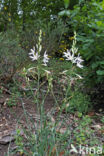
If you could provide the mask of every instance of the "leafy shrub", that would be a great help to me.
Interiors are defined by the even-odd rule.
[[[86,95],[83,94],[83,93],[76,91],[75,91],[72,96],[72,97],[69,101],[69,107],[67,109],[72,112],[78,111],[79,112],[84,114],[88,112],[89,111],[91,107],[90,98]]]
[[[15,31],[6,31],[8,32],[1,33],[0,36],[0,81],[2,80],[4,82],[9,82],[15,73],[23,67],[25,63],[27,53],[26,55],[26,53],[19,45],[19,40],[18,36]]]
[[[77,39],[79,43],[79,47],[80,53],[82,53],[85,59],[89,69],[88,68],[89,72],[88,76],[93,80],[93,84],[101,82],[100,83],[104,82],[103,81],[104,75],[104,52],[103,48],[104,42],[104,32],[103,34],[104,26],[103,17],[104,5],[104,1],[96,1],[94,0],[88,1],[82,0],[84,1],[80,1],[80,3],[73,8],[75,9],[71,11],[70,21],[69,19],[67,22],[72,28],[72,29],[76,30],[78,35],[77,38]]]
[[[59,47],[63,38],[63,34],[67,32],[67,29],[62,20],[58,19],[57,20],[49,21],[48,24],[43,20],[44,21],[40,20],[36,20],[33,25],[29,28],[25,29],[27,30],[23,32],[20,31],[21,44],[21,47],[29,51],[30,51],[30,47],[31,49],[35,44],[36,46],[37,40],[38,42],[38,37],[40,29],[41,29],[43,33],[42,34],[42,54],[46,49],[48,53],[51,57],[51,55],[54,56],[58,55],[60,53],[59,50],[60,52],[60,47]]]

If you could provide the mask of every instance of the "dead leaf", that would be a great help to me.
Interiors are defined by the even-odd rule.
[[[104,134],[104,130],[101,130],[100,133],[103,134]]]
[[[101,126],[99,125],[93,125],[90,127],[96,130],[102,129],[101,128]]]
[[[55,145],[52,150],[51,154],[53,155],[56,154],[56,145]]]
[[[95,115],[95,112],[93,111],[91,112],[90,113],[89,111],[88,116],[90,116],[90,117]]]
[[[56,129],[56,132],[63,134],[67,131],[67,128],[61,128],[59,129],[60,128]]]
[[[54,125],[55,124],[55,120],[51,115],[51,121]]]
[[[65,152],[63,151],[59,153],[59,156],[64,156]]]

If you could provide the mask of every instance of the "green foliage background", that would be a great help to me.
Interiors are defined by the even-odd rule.
[[[90,71],[89,72],[89,78],[91,77],[94,82],[96,83],[103,82],[104,74],[104,52],[103,48],[104,44],[104,20],[103,22],[104,14],[104,1],[97,1],[93,0],[91,1],[83,1],[79,4],[75,6],[73,11],[71,13],[71,20],[68,20],[68,24],[72,26],[74,30],[76,30],[78,34],[78,35],[77,39],[80,52],[84,57],[86,61],[86,63]]]
[[[4,33],[8,31],[8,30],[12,30],[17,33],[21,36],[19,42],[23,50],[28,51],[36,42],[40,27],[44,33],[43,38],[43,47],[49,51],[49,56],[53,53],[57,56],[62,56],[62,52],[67,48],[71,48],[72,40],[67,39],[73,37],[73,31],[77,31],[77,46],[79,47],[79,51],[83,56],[85,60],[85,65],[88,71],[88,77],[94,84],[99,83],[103,83],[104,73],[104,54],[103,50],[104,42],[104,20],[103,22],[104,14],[104,0],[66,0],[61,0],[63,1],[57,0],[35,0],[37,1],[29,0],[3,0],[0,4],[0,32]],[[64,49],[60,49],[61,41],[64,41]]]

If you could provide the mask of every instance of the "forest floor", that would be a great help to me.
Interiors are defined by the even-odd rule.
[[[15,154],[11,154],[10,151],[16,151],[18,147],[16,143],[16,138],[18,128],[20,131],[20,135],[24,137],[25,137],[24,129],[28,129],[30,125],[31,128],[33,123],[37,125],[37,120],[40,121],[40,116],[38,108],[34,101],[33,97],[31,96],[30,91],[24,90],[25,86],[24,81],[22,87],[22,92],[20,87],[19,90],[15,88],[15,86],[10,87],[0,86],[1,90],[2,90],[0,94],[0,156],[25,156],[25,154],[20,152],[16,152]],[[85,115],[81,114],[77,111],[73,113],[66,112],[64,108],[60,114],[60,109],[59,109],[62,98],[62,97],[58,95],[60,88],[59,89],[56,83],[54,92],[59,99],[57,99],[60,105],[56,105],[53,97],[50,93],[45,100],[44,106],[45,114],[47,117],[47,122],[55,123],[57,119],[58,118],[59,118],[56,130],[56,132],[62,135],[66,132],[68,126],[71,133],[71,137],[73,141],[74,144],[79,143],[79,144],[83,142],[84,145],[88,144],[90,146],[94,145],[98,146],[102,146],[103,149],[104,147],[104,111],[98,112],[99,111],[93,109]],[[83,132],[84,138],[84,140],[79,140],[80,136]],[[59,156],[64,156],[64,151],[63,151],[61,152],[60,152]],[[46,89],[46,85],[43,85],[43,91],[47,90]],[[36,90],[33,90],[33,94],[35,95]],[[56,156],[53,149],[53,155],[51,156]],[[64,124],[64,125],[60,126],[63,120]],[[40,102],[42,98],[41,94],[40,93]],[[11,94],[11,88],[13,93],[15,94]],[[34,122],[31,122],[31,118],[32,120]],[[76,156],[78,156],[78,154],[76,154]],[[19,80],[16,81],[19,82]],[[15,91],[13,91],[14,88]]]
[[[25,110],[34,121],[35,123],[38,118],[39,118],[39,114],[37,112],[37,108],[32,99],[24,98],[21,99],[23,100],[18,100],[17,104],[16,106],[8,107],[6,102],[10,97],[11,96],[4,92],[2,100],[1,98],[0,101],[0,105],[1,109],[0,110],[0,156],[6,156],[7,153],[7,156],[12,156],[9,152],[10,149],[15,150],[16,146],[14,137],[13,139],[11,138],[12,134],[12,133],[16,134],[16,129],[20,128],[22,132],[22,128],[27,128],[28,130],[28,127],[24,110],[25,108]],[[103,113],[96,113],[93,109],[93,111],[88,113],[89,118],[93,119],[90,125],[90,129],[94,130],[94,136],[99,139],[102,143],[103,145],[104,141],[104,126],[102,122],[101,121],[102,116],[103,118]],[[57,118],[58,110],[55,106],[54,108],[54,101],[51,96],[49,98],[49,95],[45,103],[45,110],[46,114],[50,112],[54,109],[54,114],[52,122]],[[78,116],[77,112],[76,112],[73,114],[68,114],[66,115],[64,111],[63,111],[61,115],[61,118],[66,118],[67,122],[70,126],[71,123],[75,129],[78,123],[76,122],[75,124],[75,119],[78,120],[82,119],[79,117]],[[58,130],[58,132],[63,134],[66,129],[65,127],[62,128]],[[23,156],[22,154],[18,153],[16,154],[12,155],[14,156]],[[23,135],[22,133],[21,131],[21,135]],[[24,104],[24,109],[23,107]],[[61,120],[60,121],[61,123]]]
[[[24,111],[23,107],[23,103],[25,109],[29,114],[32,119],[34,119],[34,123],[37,119],[39,115],[37,112],[37,106],[34,104],[32,99],[24,98],[23,98],[21,102],[19,99],[16,106],[8,107],[6,103],[6,102],[10,97],[11,96],[7,94],[3,94],[2,97],[4,98],[0,99],[0,108],[1,106],[0,113],[0,140],[2,137],[4,141],[0,141],[0,156],[4,156],[6,155],[8,150],[9,144],[11,144],[10,147],[12,150],[16,146],[14,142],[14,138],[12,141],[11,139],[11,134],[14,133],[15,135],[17,127],[18,128],[22,128],[20,127],[28,128]],[[53,106],[53,100],[50,96],[49,98],[48,96],[47,101],[45,104],[45,111],[48,112],[50,111]],[[6,138],[6,136],[9,136],[10,138]],[[21,156],[19,155],[18,154],[14,156]],[[10,139],[11,141],[7,140]]]

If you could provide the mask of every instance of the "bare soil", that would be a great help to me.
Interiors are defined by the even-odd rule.
[[[2,136],[10,135],[11,132],[17,130],[15,129],[23,127],[27,128],[26,116],[25,115],[24,111],[28,112],[28,115],[33,118],[35,122],[36,119],[36,115],[38,115],[37,105],[34,103],[33,98],[25,96],[21,97],[23,98],[18,98],[17,103],[16,101],[16,106],[9,107],[7,103],[9,98],[11,98],[11,95],[9,93],[5,92],[4,91],[1,95],[0,102],[0,138],[4,137]],[[15,149],[15,145],[16,146],[14,141],[11,141],[11,142],[4,145],[2,144],[0,144],[0,156],[5,156],[8,152],[9,147],[13,149]],[[55,101],[53,99],[52,95],[48,95],[45,101],[44,109],[45,107],[45,112],[49,112],[55,105]],[[19,153],[18,153],[14,155],[10,155],[8,154],[7,156],[24,156]],[[88,113],[89,116],[92,116],[96,113],[93,111]],[[95,120],[96,124],[99,124],[99,119],[96,117],[97,120]],[[58,90],[57,86],[56,85],[56,90]],[[64,110],[63,113],[65,113]],[[70,121],[70,116],[69,119]],[[35,92],[34,93],[35,95]],[[99,114],[98,115],[99,117]]]
[[[19,126],[22,124],[23,127],[27,127],[26,123],[26,119],[24,111],[24,108],[27,113],[28,111],[28,113],[31,117],[35,119],[35,115],[37,114],[37,108],[36,103],[35,105],[32,98],[30,99],[25,97],[21,99],[23,100],[21,100],[19,99],[16,105],[17,106],[8,107],[7,102],[7,100],[12,96],[7,94],[2,94],[2,98],[0,100],[0,138],[9,134]],[[54,101],[52,97],[50,96],[48,96],[45,103],[44,107],[46,112],[50,110],[53,106],[54,105]],[[8,150],[9,144],[5,144],[5,145],[0,144],[0,156],[4,156],[6,155]],[[11,145],[11,147],[15,146],[14,142],[12,142]]]

